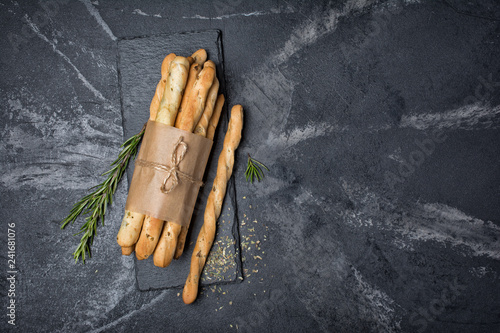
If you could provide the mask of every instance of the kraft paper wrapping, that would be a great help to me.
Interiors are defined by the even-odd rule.
[[[171,221],[186,227],[189,226],[203,176],[213,142],[205,137],[149,120],[146,129],[136,161],[125,209],[157,218],[166,221]],[[174,173],[177,173],[178,184],[173,184]],[[177,161],[172,161],[173,153]],[[172,189],[169,193],[164,193],[169,189]],[[176,171],[170,169],[176,166]],[[170,175],[166,184],[165,179]]]

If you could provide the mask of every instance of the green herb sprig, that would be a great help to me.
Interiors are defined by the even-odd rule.
[[[254,178],[259,181],[260,181],[264,178],[264,174],[262,168],[266,169],[268,171],[270,170],[262,163],[254,159],[248,154],[247,168],[245,172],[246,181],[253,183],[254,179]]]
[[[97,231],[98,221],[101,220],[104,226],[104,222],[107,206],[112,203],[112,199],[118,184],[126,170],[131,159],[135,158],[140,143],[144,134],[146,125],[144,125],[141,131],[127,140],[121,145],[122,149],[117,158],[111,165],[111,169],[101,175],[107,178],[100,184],[88,189],[93,191],[82,198],[74,205],[69,214],[61,223],[61,229],[64,229],[70,222],[72,225],[81,214],[88,215],[85,219],[85,223],[81,226],[80,230],[76,235],[83,234],[80,240],[80,242],[73,255],[76,263],[81,258],[84,264],[86,259],[86,254],[91,258],[91,247]]]

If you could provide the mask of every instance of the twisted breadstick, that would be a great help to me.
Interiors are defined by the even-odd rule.
[[[207,105],[200,121],[195,129],[195,133],[199,135],[203,135],[203,133],[206,133],[206,137],[211,140],[213,140],[215,132],[222,110],[225,99],[223,94],[219,95],[216,100],[213,100],[213,95],[211,98],[210,96],[213,92],[211,87],[209,94],[209,101],[207,101]],[[177,245],[175,253],[174,258],[177,259],[181,256],[183,252],[188,231],[188,228],[183,226],[179,234],[177,241]],[[208,113],[211,113],[210,120],[205,124],[204,118],[208,117]],[[212,108],[213,112],[210,112]]]
[[[220,94],[217,98],[213,113],[209,123],[208,126],[206,137],[211,140],[213,140],[215,133],[219,120],[225,100],[224,94]]]
[[[243,122],[243,110],[241,105],[235,105],[232,109],[228,129],[224,140],[223,147],[218,160],[217,173],[214,181],[213,186],[208,198],[204,216],[204,223],[198,236],[191,260],[190,272],[187,278],[183,291],[183,302],[190,305],[196,299],[198,291],[200,277],[215,237],[216,226],[216,222],[220,215],[228,181],[232,174],[234,162],[234,155],[240,141]]]
[[[209,90],[204,110],[200,119],[197,125],[196,125],[193,133],[206,137],[207,131],[209,124],[211,118],[214,111],[215,106],[218,94],[219,84],[217,77],[214,77],[213,83]]]

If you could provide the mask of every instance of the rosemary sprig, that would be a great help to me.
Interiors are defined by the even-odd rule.
[[[121,145],[122,149],[117,158],[111,165],[111,169],[101,175],[107,178],[100,184],[88,189],[93,191],[82,198],[74,205],[69,214],[61,223],[61,229],[64,229],[69,223],[73,223],[81,214],[88,215],[85,219],[85,223],[81,226],[80,230],[76,235],[83,234],[81,238],[78,246],[73,254],[76,263],[81,258],[84,264],[86,259],[86,254],[91,258],[91,248],[97,229],[98,221],[101,220],[104,226],[104,222],[107,206],[112,203],[112,199],[118,184],[126,170],[130,160],[136,156],[139,146],[145,131],[146,125],[144,125],[141,131],[127,140]]]
[[[268,171],[270,170],[262,163],[254,159],[248,154],[248,157],[247,168],[245,172],[246,181],[250,181],[252,184],[254,180],[254,176],[259,182],[263,179],[264,175],[262,168],[264,168]]]

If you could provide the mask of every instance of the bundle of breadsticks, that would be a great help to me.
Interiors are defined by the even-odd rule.
[[[176,56],[172,53],[166,56],[161,65],[161,79],[158,84],[150,108],[150,121],[170,126],[205,137],[212,140],[217,126],[224,102],[223,94],[218,95],[219,83],[215,71],[215,65],[211,60],[207,60],[207,52],[201,48],[189,57]],[[171,221],[165,221],[149,215],[125,209],[125,214],[116,240],[122,249],[122,254],[129,255],[135,250],[137,258],[141,260],[147,258],[154,253],[154,265],[162,267],[168,266],[174,257],[177,258],[182,254],[187,233],[187,227]]]
[[[207,60],[207,52],[201,48],[189,57],[184,57],[169,53],[163,61],[161,68],[161,79],[158,84],[150,108],[150,116],[138,156],[128,196],[123,220],[117,236],[117,241],[124,255],[129,255],[135,250],[137,259],[142,260],[153,255],[154,266],[166,267],[175,259],[179,258],[183,252],[192,212],[199,187],[199,181],[196,177],[202,177],[225,100],[223,94],[218,94],[219,86],[214,62]],[[243,109],[239,104],[232,108],[229,123],[218,162],[217,171],[206,205],[204,220],[191,259],[191,267],[183,293],[183,299],[186,304],[192,303],[197,296],[200,277],[215,237],[216,221],[220,215],[228,181],[232,174],[235,151],[240,141],[243,122]],[[199,160],[202,166],[188,169],[182,163],[187,160],[187,165],[194,164]],[[171,156],[170,165],[165,164],[164,154]],[[189,201],[193,206],[185,205],[184,201]],[[209,146],[203,140],[211,142]],[[164,149],[168,145],[174,148]],[[169,210],[176,211],[170,215]]]

